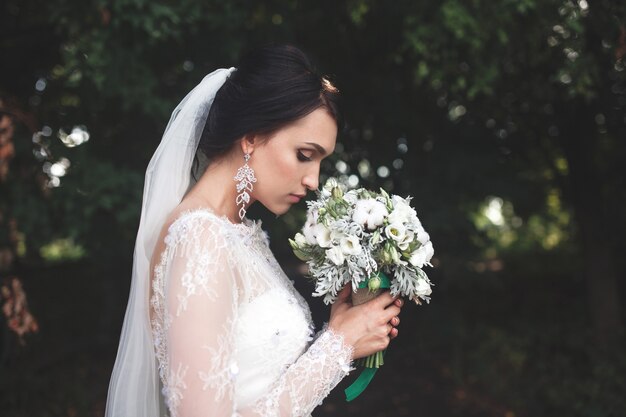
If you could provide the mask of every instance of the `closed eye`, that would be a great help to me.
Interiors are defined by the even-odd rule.
[[[297,154],[298,159],[303,162],[309,161],[313,160],[311,158],[306,156],[300,151],[298,151]]]

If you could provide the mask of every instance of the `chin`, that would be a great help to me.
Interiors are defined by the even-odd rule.
[[[273,213],[278,216],[282,215],[289,211],[290,207],[291,209],[292,204],[286,204],[282,205],[276,206],[274,210],[272,210]]]
[[[288,204],[277,204],[267,205],[262,203],[266,209],[267,209],[275,215],[278,216],[285,214],[291,208],[292,204],[286,203]]]
[[[284,213],[288,212],[292,205],[290,204],[289,204],[277,212],[276,214],[279,215],[286,214]]]

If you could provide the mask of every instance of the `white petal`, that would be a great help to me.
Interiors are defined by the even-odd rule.
[[[330,231],[327,227],[322,224],[315,225],[315,232],[317,243],[320,247],[327,248],[331,246],[331,240]]]
[[[432,290],[430,285],[427,281],[423,279],[419,279],[418,282],[416,289],[417,294],[420,295],[427,296],[431,294]]]
[[[342,265],[345,259],[340,247],[334,246],[333,247],[327,250],[326,252],[326,256],[336,265]]]

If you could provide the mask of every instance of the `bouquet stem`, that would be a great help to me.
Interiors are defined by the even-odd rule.
[[[383,290],[379,288],[373,292],[366,287],[364,288],[357,288],[356,292],[352,292],[352,302],[354,306],[359,305],[371,300],[375,298],[382,293]],[[359,365],[369,368],[378,368],[384,363],[382,351],[380,351],[366,357],[358,359],[355,364]]]
[[[378,368],[384,364],[384,358],[383,351],[379,351],[365,358],[361,358],[356,361],[356,364],[364,367],[371,368]]]
[[[366,286],[365,288],[357,288],[356,292],[352,292],[352,304],[356,306],[362,304],[375,298],[382,293],[383,289],[378,289],[374,291],[370,291]]]
[[[360,395],[372,379],[380,366],[384,365],[384,356],[385,350],[374,353],[365,358],[361,358],[355,361],[357,365],[361,365],[365,368],[355,382],[345,390],[346,400],[351,401]],[[372,288],[377,288],[372,291],[368,285],[368,281],[361,282],[356,291],[352,293],[352,301],[353,305],[359,305],[375,298],[385,289],[390,288],[390,280],[384,273],[380,272],[373,275],[370,279],[374,278],[378,279],[377,285]]]

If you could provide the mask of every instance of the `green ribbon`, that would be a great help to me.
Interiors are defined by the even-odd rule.
[[[345,389],[346,401],[349,402],[359,396],[365,389],[373,378],[379,368],[364,368],[359,376],[349,387]]]
[[[361,372],[359,376],[349,387],[345,389],[346,401],[350,402],[361,394],[369,384],[379,368],[372,368],[366,367]],[[370,279],[377,276],[380,278],[381,281],[379,289],[385,289],[390,288],[391,283],[388,277],[382,272],[379,272],[371,276]],[[367,288],[369,279],[360,282],[358,288]],[[381,352],[384,356],[385,351]]]

